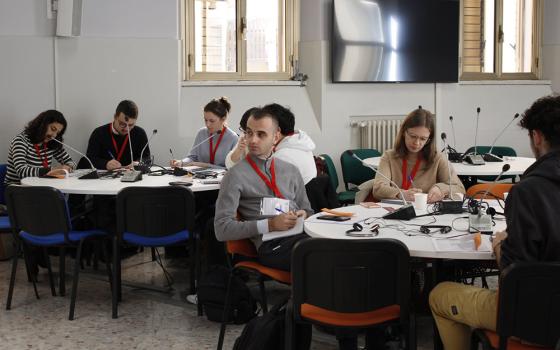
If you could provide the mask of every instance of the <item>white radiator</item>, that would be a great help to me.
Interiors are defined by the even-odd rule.
[[[370,119],[368,120],[355,120],[350,124],[354,127],[359,129],[359,144],[360,148],[372,148],[377,150],[382,153],[388,149],[392,149],[401,124],[403,120],[401,119]]]

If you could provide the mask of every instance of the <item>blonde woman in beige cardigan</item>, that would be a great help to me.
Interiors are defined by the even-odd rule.
[[[441,200],[450,195],[450,181],[451,183],[451,193],[465,193],[465,189],[455,172],[451,167],[451,182],[449,178],[449,164],[445,156],[437,152],[435,139],[435,123],[433,114],[427,110],[420,108],[413,111],[406,117],[401,126],[393,149],[384,152],[377,171],[394,181],[403,191],[406,201],[413,201],[415,193],[428,193],[428,202],[433,203]],[[356,197],[356,203],[361,202],[371,193],[376,200],[401,198],[399,190],[382,177],[377,174],[374,179],[359,186],[360,190]]]

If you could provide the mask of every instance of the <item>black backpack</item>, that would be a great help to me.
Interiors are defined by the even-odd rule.
[[[285,298],[283,301],[273,306],[269,312],[253,319],[245,326],[241,334],[234,343],[233,350],[283,350],[285,342],[284,340],[285,334],[285,316],[286,312],[285,307],[289,298]]]
[[[197,290],[198,301],[202,306],[208,320],[216,322],[222,322],[228,280],[230,273],[229,269],[223,266],[215,265],[209,269],[207,273],[201,278]],[[255,300],[251,294],[249,289],[243,280],[234,274],[232,281],[230,296],[230,302],[229,313],[226,318],[227,323],[241,324],[245,323],[256,316],[257,305]]]

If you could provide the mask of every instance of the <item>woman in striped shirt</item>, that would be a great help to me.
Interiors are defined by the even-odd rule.
[[[5,185],[15,184],[19,184],[21,179],[26,177],[65,174],[64,170],[69,171],[75,169],[76,165],[71,158],[63,148],[61,144],[53,140],[54,139],[62,142],[62,138],[67,126],[67,122],[62,113],[55,110],[48,110],[39,114],[36,118],[29,122],[24,131],[14,138],[11,143],[8,155],[7,172],[5,179]],[[54,166],[52,164],[54,157],[60,165]]]

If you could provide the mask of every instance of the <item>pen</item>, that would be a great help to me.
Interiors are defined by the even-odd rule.
[[[276,207],[275,210],[284,214],[289,214],[287,213],[281,209]]]
[[[171,155],[171,158],[172,160],[175,159],[173,155],[172,149],[170,147],[169,151]]]
[[[415,187],[411,176],[409,174],[408,179],[412,188],[416,188]]]
[[[111,151],[109,150],[107,151],[111,158],[114,160],[115,158]]]

